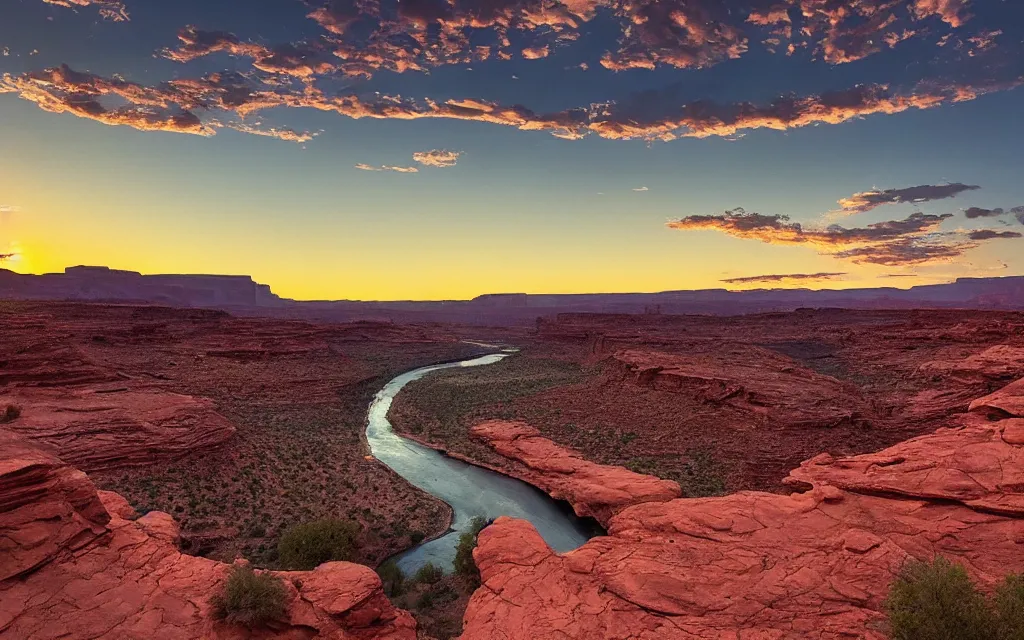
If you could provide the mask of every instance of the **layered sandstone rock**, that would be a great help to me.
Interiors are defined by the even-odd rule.
[[[633,472],[623,467],[599,465],[584,459],[579,453],[558,445],[543,436],[533,427],[522,422],[490,421],[474,426],[471,430],[471,436],[488,444],[504,457],[523,463],[525,470],[514,475],[546,492],[555,499],[568,501],[578,515],[592,517],[606,524],[613,514],[631,505],[647,502],[660,502],[677,498],[682,494],[677,483]]]
[[[970,411],[986,412],[997,416],[1006,415],[1016,417],[1024,417],[1024,379],[1021,379],[991,394],[976,400],[970,404]]]
[[[707,638],[857,638],[883,640],[886,636],[882,606],[892,579],[907,559],[944,556],[963,564],[975,580],[990,588],[1007,573],[1024,570],[1024,485],[1021,481],[1024,422],[1015,418],[990,421],[980,414],[963,417],[960,427],[917,438],[875,454],[838,459],[823,455],[808,461],[791,474],[791,482],[811,489],[791,496],[747,491],[724,497],[647,503],[626,508],[610,519],[607,536],[595,538],[576,551],[560,556],[554,553],[528,523],[502,518],[481,533],[475,555],[484,584],[473,596],[465,617],[464,640],[500,637],[510,640],[629,638],[648,640]],[[1017,383],[982,403],[1004,413],[1013,413]]]
[[[6,426],[11,431],[48,446],[57,452],[62,460],[86,471],[92,471],[147,463],[160,459],[174,458],[221,444],[235,434],[235,427],[225,418],[216,412],[212,401],[158,390],[96,389],[79,390],[19,388],[0,393],[0,407],[12,404],[22,408],[21,417]]]
[[[1024,347],[1003,344],[991,347],[981,352],[959,360],[939,360],[927,362],[921,365],[919,371],[924,374],[939,375],[961,382],[970,383],[981,381],[997,381],[1011,379],[1024,375]]]
[[[286,618],[255,631],[213,620],[209,599],[221,589],[231,565],[180,553],[176,547],[178,529],[170,515],[152,511],[139,519],[124,499],[110,492],[97,493],[84,475],[19,438],[0,432],[0,638],[22,640],[56,638],[180,639],[305,638],[309,637],[414,640],[416,624],[408,613],[394,608],[384,595],[379,577],[369,567],[341,562],[324,564],[311,572],[281,572],[289,596]]]
[[[793,360],[769,350],[743,345],[721,345],[721,351],[689,355],[683,355],[636,349],[618,351],[612,357],[612,361],[626,377],[638,384],[657,389],[682,393],[707,404],[730,406],[747,412],[754,418],[804,428],[827,427],[864,422],[870,412],[855,386],[797,365]],[[743,352],[730,355],[730,349]]]
[[[21,576],[47,563],[65,549],[75,549],[87,544],[106,531],[105,526],[110,519],[99,499],[94,486],[85,474],[15,434],[0,429],[0,582]]]

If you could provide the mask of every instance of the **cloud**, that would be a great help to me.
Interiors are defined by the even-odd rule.
[[[19,94],[21,98],[32,102],[45,111],[56,113],[70,113],[76,116],[115,126],[127,126],[143,131],[166,131],[207,136],[213,134],[212,129],[204,125],[196,115],[186,110],[173,108],[165,96],[159,91],[121,80],[110,80],[92,74],[76,72],[63,65],[59,67],[30,73],[17,79],[5,74],[2,82]],[[100,97],[114,95],[128,102],[129,106],[105,107],[100,101]]]
[[[821,254],[860,263],[894,266],[910,265],[951,260],[978,246],[976,240],[957,232],[939,232],[939,226],[953,214],[934,215],[915,213],[902,220],[880,222],[860,228],[846,228],[835,224],[824,228],[806,228],[782,215],[768,215],[735,209],[720,215],[694,215],[667,224],[671,228],[685,230],[716,230],[738,238],[755,239],[770,244],[806,246],[814,248]]]
[[[931,16],[937,16],[953,27],[961,27],[971,16],[967,12],[968,0],[914,0],[914,9],[918,18],[925,18]]]
[[[524,59],[532,60],[546,58],[549,54],[549,47],[545,45],[546,46],[534,47],[527,47],[522,50],[522,55]]]
[[[305,143],[310,141],[318,135],[318,132],[301,132],[285,127],[276,128],[278,127],[260,128],[257,124],[237,123],[231,123],[223,126],[245,133],[259,136],[270,137],[286,141],[298,143]]]
[[[638,68],[653,69],[660,65],[667,65],[679,68],[701,68],[711,66],[723,60],[739,57],[748,50],[748,41],[739,27],[728,23],[728,9],[714,2],[695,2],[691,0],[635,0],[623,3],[618,13],[625,23],[619,49],[605,54],[600,61],[603,67],[616,71]]]
[[[672,94],[650,95],[620,104],[611,103],[592,105],[543,114],[520,105],[507,105],[475,99],[419,100],[381,95],[330,95],[311,82],[287,83],[230,72],[208,74],[201,78],[181,78],[152,87],[75,71],[63,66],[15,77],[6,74],[0,86],[38,104],[44,110],[70,113],[110,124],[124,124],[141,129],[212,135],[214,125],[204,125],[196,114],[224,111],[243,117],[264,109],[279,107],[314,109],[353,118],[412,120],[433,118],[479,122],[531,131],[545,131],[563,139],[579,139],[591,134],[610,139],[673,140],[682,137],[732,137],[751,129],[767,128],[781,131],[820,124],[836,124],[873,114],[891,114],[913,109],[930,109],[946,103],[972,100],[985,93],[1016,87],[1022,80],[961,85],[921,85],[907,94],[892,93],[885,85],[864,85],[843,91],[803,97],[786,96],[762,106],[744,102],[725,105],[699,101],[679,106]],[[131,104],[107,108],[100,104],[99,97],[114,95]]]
[[[889,266],[905,266],[946,261],[950,261],[961,256],[968,250],[977,247],[975,243],[959,241],[933,240],[914,238],[903,238],[888,242],[847,249],[831,255],[838,258],[850,260],[855,263]]]
[[[14,213],[20,211],[20,207],[12,205],[0,205],[0,213]]]
[[[637,192],[644,192],[649,191],[648,187],[644,186],[637,188],[633,188],[632,191]]]
[[[778,282],[790,280],[797,281],[822,280],[834,280],[848,274],[844,272],[821,272],[810,274],[778,274],[751,276],[726,279],[721,280],[721,282],[732,284],[773,282]]]
[[[168,49],[163,52],[164,56],[171,60],[184,63],[217,52],[223,52],[235,56],[248,57],[253,59],[253,67],[261,71],[304,78],[330,73],[335,69],[335,65],[325,60],[323,52],[317,48],[304,43],[296,44],[285,44],[270,48],[257,44],[241,42],[234,34],[223,31],[203,31],[191,25],[180,30],[178,34],[181,45],[176,49]]]
[[[462,152],[435,149],[422,152],[416,152],[412,155],[414,161],[423,165],[441,168],[446,168],[455,166]]]
[[[824,229],[805,228],[799,223],[789,222],[789,217],[782,215],[766,215],[737,208],[720,215],[695,215],[667,223],[670,228],[685,230],[716,230],[738,238],[755,239],[772,244],[808,245],[825,248],[874,242],[933,232],[953,214],[934,215],[915,213],[903,220],[879,222],[865,227],[848,229],[838,225],[832,225]]]
[[[1004,215],[1006,212],[1003,208],[987,209],[976,207],[970,207],[965,210],[965,218],[972,219],[987,217],[995,217]]]
[[[1018,207],[1014,209],[1013,208],[1012,212],[1018,221],[1022,224],[1024,224],[1024,207]]]
[[[355,165],[355,168],[366,171],[389,171],[403,173],[416,173],[420,170],[415,167],[387,166],[387,165],[375,166],[361,163]]]
[[[1008,231],[1003,231],[1003,232],[987,229],[983,230],[977,230],[969,233],[969,239],[974,240],[1007,239],[1024,237],[1024,235],[1018,232]]]
[[[44,3],[69,8],[94,6],[98,8],[101,16],[106,19],[118,22],[129,20],[129,16],[123,3],[116,0],[43,0]]]
[[[0,262],[2,262],[11,259],[17,254],[11,253],[0,253]]]
[[[900,189],[875,190],[858,193],[838,201],[842,212],[851,214],[866,212],[886,204],[905,203],[916,203],[951,198],[966,191],[981,189],[976,185],[968,185],[960,183],[952,183],[941,185],[922,185]]]

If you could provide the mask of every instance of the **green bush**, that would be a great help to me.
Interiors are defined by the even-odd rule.
[[[1024,575],[1012,574],[1007,576],[1002,584],[998,587],[994,596],[994,606],[996,614],[997,636],[1000,640],[1024,640]]]
[[[5,411],[0,416],[0,423],[7,423],[12,422],[20,417],[21,413],[20,407],[13,405],[7,405]]]
[[[895,640],[989,640],[995,637],[995,621],[993,612],[985,598],[974,586],[964,568],[938,556],[931,562],[909,561],[891,586],[885,608],[889,616],[891,637]]]
[[[359,531],[359,525],[354,522],[335,519],[325,519],[294,525],[284,532],[278,544],[278,554],[281,565],[285,568],[295,570],[310,570],[325,562],[350,560],[356,547],[356,541]]]
[[[287,591],[282,581],[271,573],[256,573],[250,566],[234,566],[231,571],[222,592],[211,599],[214,617],[233,623],[253,627],[261,625],[273,620],[282,618],[286,612]]]
[[[402,595],[406,590],[406,578],[403,572],[394,561],[388,561],[378,567],[377,572],[382,581],[384,590],[387,595],[392,598]]]
[[[472,555],[473,550],[476,546],[478,533],[487,525],[485,519],[477,516],[472,522],[469,529],[460,535],[453,566],[456,574],[463,577],[474,588],[480,584],[480,574]]]
[[[428,562],[416,572],[414,579],[417,582],[424,584],[434,584],[438,582],[442,579],[443,575],[442,569]]]

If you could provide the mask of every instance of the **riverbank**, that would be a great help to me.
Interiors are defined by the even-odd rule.
[[[122,493],[140,514],[154,510],[170,513],[180,522],[182,550],[226,561],[243,556],[258,566],[276,567],[277,536],[292,523],[336,516],[360,524],[355,560],[373,567],[385,558],[448,529],[450,514],[446,504],[416,489],[379,463],[368,460],[363,437],[366,409],[375,393],[393,376],[416,366],[478,354],[481,348],[459,342],[459,336],[442,329],[360,323],[352,325],[316,325],[300,322],[233,318],[220,312],[143,307],[54,303],[10,303],[1,310],[4,339],[0,344],[0,378],[9,402],[23,407],[19,428],[28,434],[55,434],[56,424],[81,451],[81,464],[100,488]],[[87,401],[89,412],[73,410]]]
[[[678,482],[687,496],[717,495],[740,490],[790,491],[783,481],[793,467],[825,450],[842,456],[870,452],[930,431],[1014,374],[1012,349],[1024,347],[1024,315],[1004,312],[808,311],[717,319],[688,316],[577,316],[541,321],[536,336],[520,338],[521,353],[474,377],[450,371],[411,384],[393,406],[392,417],[398,431],[443,450],[521,478],[528,471],[469,434],[474,425],[491,420],[522,421],[536,428],[543,436],[597,464],[615,465]]]

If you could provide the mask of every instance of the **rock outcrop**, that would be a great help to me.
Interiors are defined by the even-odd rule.
[[[103,506],[92,483],[85,474],[15,434],[0,429],[0,582],[19,577],[49,562],[65,549],[73,550],[87,544],[106,531],[105,527],[110,518]]]
[[[343,562],[327,563],[310,572],[282,572],[288,600],[287,616],[264,629],[251,630],[214,620],[209,599],[221,589],[231,565],[181,553],[177,548],[178,528],[170,515],[153,511],[139,518],[121,496],[108,492],[97,493],[85,475],[18,437],[0,430],[0,638],[24,640],[58,638],[180,639],[307,638],[317,635],[330,638],[414,640],[416,624],[409,614],[390,605],[378,576],[368,567]]]
[[[236,432],[233,424],[216,412],[212,401],[160,390],[96,389],[79,390],[19,388],[0,393],[0,407],[11,405],[22,407],[21,416],[5,427],[27,438],[44,444],[58,452],[62,460],[88,472],[148,463],[160,459],[171,459],[222,444]]]
[[[577,515],[592,517],[606,525],[612,515],[631,505],[648,502],[661,502],[677,498],[682,494],[677,483],[633,472],[623,467],[599,465],[584,459],[579,453],[558,445],[541,435],[538,430],[522,422],[490,421],[474,426],[471,430],[471,436],[493,447],[502,456],[522,463],[526,468],[521,472],[512,472],[519,478],[539,488],[558,500],[565,500],[572,505]]]
[[[792,472],[789,483],[811,488],[791,496],[747,491],[720,498],[686,499],[640,504],[622,510],[610,519],[608,533],[563,556],[554,553],[528,523],[501,518],[481,533],[474,556],[481,571],[483,586],[473,595],[466,614],[463,639],[632,638],[651,640],[706,638],[856,638],[882,640],[886,637],[882,605],[892,579],[906,560],[941,555],[963,564],[978,583],[990,588],[1007,573],[1024,570],[1022,452],[1024,425],[1017,417],[992,421],[979,414],[961,417],[960,426],[911,440],[877,453],[840,459],[819,455]],[[1017,383],[979,405],[1014,414]]]
[[[615,352],[611,360],[627,378],[638,384],[661,390],[683,393],[702,403],[731,406],[750,414],[752,418],[802,428],[828,427],[863,422],[870,412],[856,386],[796,365],[793,360],[766,349],[742,345],[722,345],[722,350],[704,354],[683,355],[636,349]],[[730,350],[742,353],[729,354]]]

